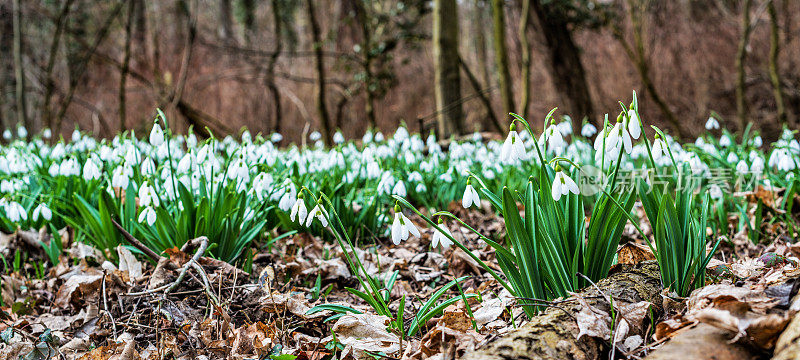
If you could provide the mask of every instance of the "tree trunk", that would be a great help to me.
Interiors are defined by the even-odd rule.
[[[361,26],[362,34],[362,51],[364,56],[362,64],[365,76],[364,78],[366,98],[365,110],[369,125],[373,129],[377,128],[374,106],[375,93],[374,92],[375,86],[373,86],[374,78],[372,70],[373,57],[371,49],[372,47],[372,33],[369,16],[363,0],[355,0],[355,6],[357,14],[357,18]]]
[[[487,92],[483,89],[481,89],[479,82],[462,58],[459,57],[459,61],[460,65],[477,95],[483,104],[492,123],[495,129],[501,134],[505,133],[506,129],[502,125],[499,120],[496,116],[492,108],[490,99],[487,96]]]
[[[128,14],[125,26],[125,31],[124,50],[122,66],[120,77],[119,90],[118,94],[119,102],[119,131],[122,132],[126,130],[126,87],[128,74],[130,66],[131,48],[133,22],[135,14],[136,1],[128,1]]]
[[[493,42],[497,66],[497,74],[503,108],[503,118],[507,117],[509,112],[515,111],[511,79],[509,67],[505,33],[506,29],[506,25],[504,9],[504,0],[492,0],[493,38]]]
[[[476,56],[478,61],[479,73],[482,79],[483,85],[487,88],[491,86],[491,79],[489,69],[487,51],[487,41],[484,29],[485,9],[485,0],[475,0],[475,24],[474,28],[476,33],[475,36]]]
[[[531,6],[539,24],[539,30],[544,38],[547,49],[546,57],[555,88],[561,95],[561,100],[567,107],[572,116],[574,133],[579,133],[583,118],[588,118],[590,122],[597,123],[594,115],[594,111],[584,68],[581,62],[579,50],[574,42],[568,25],[560,14],[553,13],[558,9],[553,9],[554,5],[541,0],[532,0]]]
[[[220,25],[219,32],[220,36],[223,40],[224,43],[229,45],[234,42],[233,17],[231,0],[220,0],[219,5],[219,21]]]
[[[332,132],[330,128],[330,119],[326,104],[326,92],[325,83],[326,85],[324,62],[322,47],[321,33],[314,6],[314,0],[306,0],[307,12],[312,33],[313,49],[315,57],[315,61],[317,76],[317,98],[316,104],[320,117],[320,124],[323,136],[326,144],[332,145]]]
[[[533,359],[601,359],[606,342],[591,336],[583,336],[577,340],[579,330],[574,315],[580,311],[581,305],[568,299],[552,307],[532,318],[530,322],[518,329],[514,330],[491,342],[478,351],[467,354],[464,358],[470,360]],[[591,286],[578,293],[589,305],[609,313],[610,305],[604,298],[611,297],[615,305],[648,301],[658,308],[662,302],[660,294],[662,290],[658,266],[655,261],[646,261],[634,266],[625,266],[622,271],[613,274],[597,283],[597,287]],[[599,288],[603,294],[598,293]]]
[[[42,112],[44,119],[44,126],[49,129],[52,129],[52,125],[53,115],[51,109],[52,96],[55,88],[53,73],[55,62],[58,52],[61,36],[66,25],[67,19],[73,0],[66,0],[63,5],[56,20],[56,26],[48,56],[48,60],[45,71],[45,91],[43,97],[44,103],[42,107]]]
[[[519,28],[519,36],[521,44],[521,68],[521,86],[522,90],[520,104],[520,115],[527,119],[530,97],[530,77],[531,55],[531,50],[527,33],[530,21],[530,0],[522,0],[520,25]]]
[[[445,139],[461,132],[463,128],[463,115],[460,96],[461,98],[458,46],[458,21],[456,0],[435,0],[433,12],[433,47],[435,79],[435,96],[437,111],[437,124],[439,139]]]
[[[280,0],[271,0],[273,20],[273,30],[275,38],[275,45],[273,49],[273,53],[270,57],[267,69],[267,86],[272,96],[273,102],[275,107],[273,132],[280,133],[281,129],[282,111],[280,94],[275,81],[275,68],[278,58],[282,51],[283,45]]]
[[[744,0],[742,8],[742,21],[741,36],[737,51],[735,65],[737,73],[735,93],[736,100],[737,116],[739,123],[739,130],[743,131],[746,127],[748,121],[747,116],[747,108],[745,100],[745,64],[747,52],[747,48],[750,36],[752,30],[750,22],[750,9],[752,5],[752,0]]]
[[[20,0],[13,0],[13,51],[16,85],[15,93],[16,97],[16,105],[18,126],[25,126],[30,135],[33,130],[28,123],[25,90],[25,79],[22,56],[23,49],[22,44],[22,11],[20,5]]]
[[[241,14],[242,16],[240,20],[244,27],[244,43],[248,46],[252,44],[252,38],[255,32],[255,22],[256,0],[240,0]]]
[[[769,1],[767,5],[767,9],[770,21],[770,41],[769,64],[769,75],[773,87],[773,91],[776,103],[778,120],[783,126],[787,125],[788,119],[787,113],[784,101],[784,97],[778,65],[778,58],[780,50],[779,29],[776,9],[773,1]]]

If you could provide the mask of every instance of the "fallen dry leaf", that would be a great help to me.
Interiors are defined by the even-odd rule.
[[[66,308],[73,304],[78,307],[81,307],[83,302],[90,295],[99,289],[101,280],[103,279],[103,275],[86,275],[76,275],[70,276],[67,280],[59,289],[56,295],[55,304],[59,307]]]
[[[618,263],[621,264],[634,265],[640,262],[650,260],[655,260],[655,256],[647,246],[638,244],[633,242],[628,242],[622,245],[621,245],[617,252],[618,256]]]
[[[400,339],[396,334],[390,333],[386,330],[388,325],[391,320],[385,316],[366,314],[347,314],[338,319],[332,329],[332,332],[336,334],[336,340],[346,347],[342,352],[342,358],[367,359],[373,358],[366,352],[382,353],[388,356],[396,355],[400,350]],[[325,343],[329,342],[333,340],[333,335],[321,340]]]
[[[142,264],[132,253],[129,249],[121,245],[117,246],[117,252],[119,256],[119,271],[124,271],[128,272],[128,275],[131,280],[136,281],[142,278],[143,276]]]

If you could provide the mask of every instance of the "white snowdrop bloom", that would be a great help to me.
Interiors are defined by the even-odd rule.
[[[45,139],[49,139],[52,137],[52,133],[51,129],[47,128],[45,128],[42,132],[42,137]]]
[[[753,141],[752,145],[757,148],[759,148],[763,145],[763,141],[761,137],[761,136],[756,135],[753,139]]]
[[[501,149],[501,161],[508,163],[513,163],[525,157],[525,149],[523,143],[518,134],[515,130],[515,126],[512,122],[511,128],[507,137]]]
[[[743,174],[748,172],[749,170],[747,163],[743,160],[741,160],[737,163],[736,167],[736,171],[740,174]]]
[[[309,139],[312,141],[316,141],[315,142],[321,139],[321,133],[318,131],[314,131],[309,135]]]
[[[73,176],[79,176],[81,173],[81,168],[79,162],[74,158],[69,158],[68,160],[61,164],[59,170],[59,174],[66,177]]]
[[[157,170],[156,166],[153,160],[149,157],[148,157],[142,162],[141,169],[141,173],[146,176],[151,176],[155,174],[156,174]]]
[[[572,134],[572,126],[571,121],[561,121],[557,126],[558,131],[560,132],[563,137],[568,136]]]
[[[314,219],[316,219],[320,222],[323,227],[328,227],[328,222],[327,218],[328,214],[324,207],[323,208],[319,202],[308,214],[306,221],[306,227],[310,227],[312,224]]]
[[[32,214],[32,218],[34,221],[38,221],[39,219],[43,219],[46,221],[50,221],[52,218],[52,212],[46,204],[42,203],[41,203],[33,210]]]
[[[552,185],[551,194],[554,201],[559,201],[562,196],[567,194],[571,192],[574,194],[579,194],[579,189],[576,183],[567,175],[561,170],[560,166],[557,165],[555,178]]]
[[[407,190],[403,181],[401,180],[397,181],[392,189],[392,195],[400,196],[401,197],[405,197],[407,194]]]
[[[558,126],[559,125],[551,124],[539,138],[539,142],[540,146],[543,146],[546,138],[547,145],[547,149],[558,154],[562,153],[566,146],[566,142],[564,140],[561,132]]]
[[[176,168],[176,172],[180,174],[184,174],[189,172],[190,171],[192,166],[193,160],[191,153],[186,153],[180,160]]]
[[[724,135],[720,138],[719,142],[720,146],[724,147],[728,147],[732,145],[732,141],[730,137],[728,135]]]
[[[147,207],[139,214],[138,218],[138,222],[141,223],[145,223],[149,226],[153,226],[155,223],[157,219],[157,215],[155,211],[152,207]]]
[[[149,136],[149,141],[152,146],[157,147],[161,146],[164,142],[165,138],[164,133],[157,121],[154,124]]]
[[[408,181],[413,182],[419,182],[423,181],[423,178],[421,174],[417,171],[412,171],[408,176]]]
[[[666,151],[667,153],[666,145],[657,133],[651,150],[654,162],[658,162],[662,160],[661,159],[665,157]]]
[[[367,144],[372,142],[373,138],[373,134],[371,130],[367,130],[363,136],[362,137],[362,143],[366,145]]]
[[[759,174],[763,172],[764,168],[764,160],[760,157],[755,157],[752,161],[752,162],[750,166],[750,170],[754,173],[755,173]]]
[[[392,241],[394,245],[398,245],[409,238],[409,234],[420,237],[420,232],[416,227],[400,210],[396,205],[395,210],[394,220],[391,227],[391,235]]]
[[[125,170],[123,166],[119,166],[115,168],[112,174],[112,179],[111,186],[113,187],[120,188],[124,190],[127,189],[130,182],[130,177]]]
[[[143,207],[148,207],[152,205],[154,207],[159,207],[160,203],[158,196],[153,188],[148,184],[150,183],[146,182],[140,186],[138,193],[139,201],[139,205]]]
[[[712,184],[709,189],[709,193],[711,198],[716,200],[722,198],[723,194],[721,188],[716,184]]]
[[[628,109],[628,116],[625,120],[626,122],[626,128],[629,132],[633,139],[638,139],[641,134],[642,130],[640,124],[640,120],[637,113],[634,109]]]
[[[594,125],[590,123],[585,123],[587,124],[584,124],[581,130],[581,135],[584,137],[588,138],[596,134],[597,133],[597,129]]]
[[[287,191],[280,197],[279,206],[280,209],[286,212],[290,210],[295,203],[296,202],[295,195]]]
[[[334,134],[333,138],[333,142],[336,144],[340,144],[344,143],[345,139],[343,135],[340,131],[338,131]]]
[[[402,143],[405,140],[409,138],[409,133],[405,126],[401,125],[397,129],[393,137],[393,139],[397,141]]]
[[[472,134],[472,141],[478,143],[482,142],[483,138],[483,137],[480,132],[477,131]]]
[[[474,205],[478,208],[480,207],[480,198],[478,193],[471,184],[469,180],[468,180],[462,200],[462,206],[466,209]]]
[[[383,142],[385,139],[384,135],[381,133],[383,132],[377,131],[374,137],[374,141],[377,142]]]
[[[6,140],[11,140],[13,136],[11,131],[8,129],[6,129],[3,133],[3,138]]]
[[[28,216],[26,211],[17,201],[12,201],[5,205],[6,216],[8,220],[14,223],[27,220]]]
[[[291,221],[302,225],[306,220],[308,213],[305,203],[302,198],[303,197],[298,197],[295,202],[295,204],[291,207],[290,218]]]
[[[195,134],[194,133],[190,133],[186,138],[186,144],[188,148],[195,148],[197,145],[197,138]]]
[[[18,138],[23,139],[27,137],[28,136],[28,132],[26,128],[24,126],[20,126],[17,130],[17,134]]]
[[[452,234],[440,218],[439,221],[438,226],[442,231],[434,229],[434,233],[432,239],[431,245],[434,249],[440,246],[443,250],[447,250],[454,242],[448,237],[452,237]]]
[[[709,117],[705,124],[705,127],[707,130],[718,129],[720,128],[720,125],[718,121],[713,117]]]
[[[427,188],[425,184],[423,183],[418,183],[415,188],[415,191],[418,193],[423,193],[427,192]]]
[[[730,153],[729,153],[726,159],[727,162],[731,164],[738,162],[739,160],[738,156],[734,153],[732,152]]]
[[[77,129],[74,129],[71,135],[71,138],[72,142],[76,142],[80,140],[82,135],[81,134],[80,129],[76,128]]]
[[[58,143],[52,150],[50,153],[50,157],[54,159],[62,159],[66,154],[66,150],[63,144],[64,143]]]
[[[56,177],[60,175],[60,168],[58,163],[53,163],[49,166],[48,170],[48,174],[52,177]]]

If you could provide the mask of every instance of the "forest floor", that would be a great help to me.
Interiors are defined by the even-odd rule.
[[[442,298],[463,297],[429,320],[410,338],[387,330],[388,317],[376,315],[368,304],[344,288],[359,288],[337,243],[302,233],[286,238],[255,254],[251,273],[204,256],[202,240],[190,242],[182,249],[170,249],[158,262],[141,260],[126,248],[117,248],[117,254],[105,254],[81,242],[71,241],[70,229],[64,230],[64,253],[58,266],[46,269],[39,265],[46,256],[38,242],[38,233],[20,231],[0,237],[0,250],[5,258],[2,280],[2,311],[0,315],[0,360],[89,359],[374,359],[515,358],[526,354],[557,358],[767,358],[796,359],[800,346],[800,299],[797,294],[800,283],[800,246],[776,223],[762,229],[762,243],[754,244],[744,232],[727,236],[711,265],[707,285],[684,299],[645,283],[660,285],[657,271],[635,275],[642,286],[631,298],[625,281],[615,284],[616,280],[652,265],[653,255],[628,223],[611,277],[571,297],[542,304],[548,310],[530,320],[514,298],[470,257],[456,246],[442,252],[429,252],[432,229],[395,247],[386,238],[376,244],[359,244],[358,255],[369,274],[399,274],[391,290],[389,308],[397,311],[405,294],[405,326],[437,289],[455,278],[470,276],[459,284],[463,293],[452,287]],[[484,234],[502,239],[503,223],[485,204],[482,210],[465,210],[455,203],[449,209]],[[468,231],[456,228],[452,232],[482,260],[499,271],[492,248]],[[316,304],[340,304],[359,310],[331,320],[332,311],[309,312]],[[546,323],[565,330],[562,335],[543,330]],[[537,340],[507,346],[507,342],[528,337]],[[105,260],[119,257],[119,268]],[[422,220],[412,217],[422,230]],[[645,233],[650,225],[643,219]]]

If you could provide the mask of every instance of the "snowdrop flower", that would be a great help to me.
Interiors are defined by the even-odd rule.
[[[75,129],[74,129],[71,135],[71,138],[72,142],[78,142],[81,138],[81,134],[79,129],[77,128]]]
[[[83,170],[83,179],[87,181],[100,179],[101,175],[101,171],[97,163],[93,158],[89,158],[84,165]]]
[[[739,158],[738,157],[735,153],[731,152],[732,153],[729,153],[726,159],[727,162],[731,164],[738,162]]]
[[[719,145],[723,147],[728,147],[732,145],[732,141],[731,139],[728,135],[724,135],[720,138]]]
[[[478,193],[471,184],[471,179],[468,178],[467,183],[464,194],[462,198],[462,205],[466,210],[473,205],[478,208],[480,207],[480,198]]]
[[[442,218],[439,216],[438,227],[442,230],[435,229],[432,239],[432,243],[431,244],[433,248],[437,248],[440,244],[443,250],[447,250],[454,242],[449,238],[453,235],[443,222]]]
[[[720,125],[718,121],[712,116],[713,117],[709,117],[705,124],[705,127],[707,130],[718,129],[720,128]]]
[[[72,176],[77,176],[81,174],[81,168],[79,164],[76,159],[70,158],[60,166],[59,171],[60,175],[67,177]]]
[[[11,140],[13,136],[11,131],[8,129],[6,129],[3,133],[3,138],[6,140]]]
[[[651,151],[652,151],[653,161],[658,162],[665,156],[666,152],[666,147],[665,142],[661,139],[659,134],[656,134],[653,145]]]
[[[318,131],[314,131],[309,135],[309,139],[312,141],[316,141],[315,142],[321,139],[321,133]]]
[[[26,211],[17,201],[12,201],[5,206],[6,216],[8,220],[14,223],[21,221],[27,220],[28,216]]]
[[[336,144],[340,144],[344,143],[345,139],[343,135],[340,131],[338,131],[334,134],[333,138],[333,142]]]
[[[123,166],[118,166],[114,171],[112,175],[112,179],[111,186],[123,189],[127,189],[130,182],[130,177],[125,170]]]
[[[362,143],[366,145],[367,144],[373,141],[373,134],[371,130],[367,130],[363,136],[362,139]]]
[[[397,196],[404,197],[407,195],[407,191],[404,183],[401,179],[401,181],[397,181],[397,182],[392,189],[392,194]]]
[[[420,232],[416,227],[402,212],[399,205],[395,205],[395,211],[394,220],[391,227],[391,237],[394,245],[399,245],[403,241],[409,239],[409,234],[420,237]]]
[[[522,141],[516,131],[516,125],[512,122],[510,128],[509,133],[501,149],[501,160],[507,163],[512,163],[525,157],[525,149]]]
[[[150,183],[146,182],[139,188],[138,195],[141,207],[147,207],[151,206],[158,207],[160,203],[158,196],[153,188],[148,184]]]
[[[590,123],[585,123],[587,124],[584,124],[581,130],[581,135],[584,137],[588,138],[592,136],[597,133],[597,129],[594,125]]]
[[[302,225],[306,220],[308,213],[305,203],[302,197],[302,192],[297,198],[294,205],[291,207],[290,220],[297,223]]]
[[[42,133],[43,138],[45,139],[49,139],[52,137],[52,133],[51,129],[47,128],[45,128]]]
[[[319,201],[314,208],[309,212],[306,221],[306,227],[310,227],[312,224],[314,219],[318,219],[320,223],[321,223],[323,227],[327,227],[328,225],[327,217],[328,215],[327,211],[320,205]]]
[[[543,144],[546,137],[548,149],[555,152],[559,154],[563,151],[566,146],[566,143],[563,138],[562,134],[557,125],[551,123],[551,124],[540,137],[539,144]]]
[[[415,191],[418,193],[423,193],[427,192],[427,188],[424,183],[418,183],[415,188]]]
[[[28,132],[26,128],[24,126],[20,126],[19,128],[18,126],[17,132],[18,138],[24,139],[25,138],[28,136]]]
[[[147,207],[139,214],[138,221],[140,223],[145,223],[149,226],[153,226],[154,225],[156,220],[157,220],[157,215],[155,211],[152,207]]]
[[[576,195],[579,194],[579,190],[577,184],[567,175],[562,171],[561,167],[557,164],[555,169],[556,173],[555,178],[552,185],[551,194],[554,201],[559,201],[562,196],[567,194],[571,192]]]
[[[628,109],[628,116],[625,121],[626,121],[626,128],[629,132],[633,139],[638,139],[641,134],[640,120],[637,113],[634,109]]]
[[[151,176],[155,174],[157,170],[157,169],[153,160],[149,157],[147,157],[142,163],[141,170],[142,174],[146,176]]]
[[[38,221],[40,218],[49,221],[52,219],[52,211],[48,208],[46,204],[42,203],[41,203],[33,210],[32,215],[32,217],[34,221]]]
[[[761,136],[756,135],[753,139],[753,141],[752,145],[757,148],[759,148],[763,145],[763,141],[761,137]]]
[[[562,136],[567,136],[572,134],[572,127],[571,120],[569,121],[563,121],[558,124],[557,127]]]
[[[710,187],[709,192],[711,198],[717,200],[715,199],[720,199],[723,195],[721,188],[716,184],[712,184]]]
[[[741,160],[737,163],[736,168],[737,173],[742,174],[744,174],[748,172],[749,170],[747,163],[743,160]]]
[[[750,166],[750,170],[754,173],[755,173],[759,174],[763,172],[764,168],[764,160],[760,157],[756,157],[752,160],[752,164]]]
[[[374,137],[374,141],[377,142],[383,142],[385,139],[384,134],[383,136],[382,132],[378,131],[375,135]]]
[[[160,126],[159,127],[158,121],[155,121],[152,129],[149,136],[149,141],[152,146],[157,147],[161,146],[164,142],[164,133]]]

